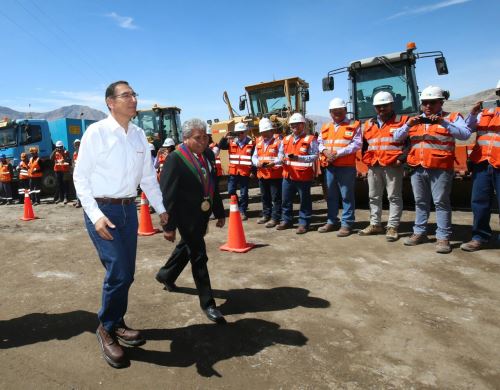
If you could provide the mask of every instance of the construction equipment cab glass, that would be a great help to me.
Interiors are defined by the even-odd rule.
[[[163,143],[166,138],[172,138],[177,144],[181,142],[181,124],[180,113],[181,109],[177,107],[162,107],[155,104],[152,109],[140,110],[137,111],[137,115],[132,122],[144,130],[148,140],[152,141],[156,148],[159,148]]]

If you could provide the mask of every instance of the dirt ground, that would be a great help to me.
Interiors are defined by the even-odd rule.
[[[22,205],[0,206],[0,239],[1,245],[0,280],[0,389],[62,388],[69,389],[102,388],[243,389],[500,389],[500,259],[498,247],[474,253],[463,252],[458,247],[461,240],[470,239],[471,212],[454,212],[454,251],[448,255],[435,254],[433,242],[413,248],[404,247],[402,241],[388,244],[383,236],[337,238],[334,233],[320,234],[314,231],[299,237],[291,230],[280,232],[256,224],[260,206],[253,190],[250,219],[244,223],[247,240],[259,246],[246,254],[234,254],[217,250],[226,241],[227,229],[217,229],[212,221],[207,239],[210,275],[218,304],[228,320],[228,325],[211,324],[200,310],[190,270],[186,268],[178,282],[182,292],[166,293],[153,277],[173,248],[160,234],[139,239],[136,276],[130,294],[127,322],[132,327],[143,329],[148,341],[143,347],[126,349],[131,361],[130,367],[118,370],[109,367],[102,357],[94,334],[104,272],[85,230],[81,210],[70,206],[43,204],[34,208],[39,219],[29,222],[20,221]],[[318,227],[325,220],[326,204],[315,197],[313,226]],[[414,213],[406,210],[401,231],[409,234]],[[357,209],[357,229],[367,225],[369,212]],[[499,231],[497,214],[492,219],[494,230]]]

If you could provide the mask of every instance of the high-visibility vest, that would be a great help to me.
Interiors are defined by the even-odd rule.
[[[286,178],[297,181],[312,181],[314,177],[314,162],[294,161],[288,159],[286,155],[292,154],[301,156],[308,155],[308,151],[311,144],[314,139],[314,137],[310,135],[303,135],[294,143],[294,135],[288,135],[283,140],[283,151],[285,155],[283,166],[283,177]]]
[[[31,157],[28,165],[29,167],[29,177],[32,178],[41,178],[43,175],[39,162],[39,157],[35,158]]]
[[[56,151],[54,157],[55,158],[54,169],[55,172],[68,172],[70,167],[68,161],[67,163],[68,153],[67,151],[62,152]]]
[[[0,163],[0,182],[7,183],[12,181],[12,176],[11,172],[9,168],[9,163],[5,164],[1,162]]]
[[[360,124],[359,121],[352,121],[349,123],[344,123],[339,126],[335,132],[335,126],[333,122],[327,123],[322,126],[321,133],[324,147],[331,151],[336,151],[349,145],[353,138]],[[322,166],[326,166],[330,165],[337,166],[347,166],[354,167],[356,164],[356,152],[354,152],[337,158],[330,163],[328,163],[326,157],[321,154],[320,161]]]
[[[409,133],[411,147],[407,159],[407,163],[411,166],[421,166],[425,168],[452,170],[454,166],[455,148],[455,140],[448,130],[439,124],[419,124],[410,128]],[[447,113],[443,118],[449,122],[453,122],[461,115],[458,113]]]
[[[475,163],[479,163],[486,160],[495,168],[500,168],[500,108],[496,107],[495,109],[484,109],[481,114],[481,118],[477,126],[477,135],[476,142],[470,156],[471,161]]]
[[[73,154],[73,163],[75,164],[78,158],[78,152],[75,151]]]
[[[267,146],[262,136],[257,139],[256,147],[257,155],[259,162],[263,163],[265,162],[269,163],[273,163],[278,155],[279,148],[282,141],[278,138],[274,137]],[[257,171],[257,177],[264,179],[281,179],[283,170],[282,166],[274,166],[270,168],[263,167],[259,167]]]
[[[240,148],[238,144],[232,140],[229,143],[229,175],[234,175],[249,176],[251,172],[251,166],[252,164],[251,159],[254,145],[251,139],[247,144]]]
[[[18,167],[19,169],[19,179],[21,180],[25,180],[29,179],[29,166],[27,162],[23,161],[21,161]]]
[[[220,156],[218,152],[216,155],[215,151],[214,151],[217,146],[217,143],[214,142],[209,145],[210,149],[214,152],[215,157],[216,173],[217,176],[221,176],[223,175],[223,171]]]
[[[374,166],[378,164],[382,166],[388,166],[394,164],[403,152],[404,145],[404,141],[394,141],[393,134],[396,129],[403,126],[409,118],[406,116],[394,115],[393,117],[383,124],[380,129],[376,118],[369,119],[365,122],[363,132],[363,138],[368,142],[368,148],[364,153],[361,160],[368,166]]]

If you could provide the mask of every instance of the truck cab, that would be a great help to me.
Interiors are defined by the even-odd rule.
[[[180,116],[181,109],[174,106],[160,106],[156,104],[150,109],[144,109],[138,110],[135,118],[133,119],[133,123],[143,129],[149,141],[152,142],[156,150],[160,148],[166,138],[172,138],[176,144],[182,142],[182,128]]]

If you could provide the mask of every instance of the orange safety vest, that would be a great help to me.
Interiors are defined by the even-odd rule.
[[[292,161],[287,158],[287,154],[302,155],[300,156],[308,155],[309,148],[314,138],[313,136],[304,134],[294,143],[294,135],[287,135],[283,140],[283,151],[285,155],[283,169],[283,177],[286,178],[297,181],[312,181],[314,177],[314,162]]]
[[[251,172],[251,167],[252,163],[251,160],[254,143],[251,139],[247,144],[240,148],[237,143],[232,140],[229,143],[229,175],[234,175],[249,176]]]
[[[19,179],[21,180],[25,180],[29,179],[29,164],[24,161],[21,161],[19,165]]]
[[[221,163],[220,157],[221,156],[217,155],[215,157],[216,173],[217,176],[223,176],[222,164]],[[209,146],[212,151],[214,151],[214,148],[217,147],[217,144],[213,142]],[[215,151],[214,154],[215,155]]]
[[[275,161],[275,160],[278,155],[279,147],[282,141],[278,138],[273,136],[270,142],[266,147],[263,137],[259,137],[256,144],[257,156],[260,163],[266,162],[270,163]],[[282,166],[274,166],[270,168],[259,167],[257,171],[257,177],[260,179],[281,179],[283,174],[282,172],[283,170]]]
[[[29,166],[29,177],[32,178],[41,178],[43,175],[39,162],[39,158],[38,156],[35,160],[31,156],[28,166]]]
[[[484,109],[481,114],[481,118],[477,126],[477,135],[476,142],[470,156],[471,161],[477,164],[483,161],[487,161],[495,168],[500,168],[500,108],[496,107],[495,109]]]
[[[347,146],[352,140],[360,124],[359,121],[352,121],[348,124],[344,123],[339,126],[335,132],[335,126],[333,122],[327,123],[324,124],[321,129],[321,134],[324,147],[331,151],[336,151]],[[356,153],[354,152],[337,158],[329,164],[326,158],[322,153],[320,156],[320,164],[325,167],[329,165],[338,166],[347,166],[354,167],[356,163]]]
[[[0,182],[8,183],[12,181],[12,175],[9,169],[9,167],[8,163],[6,164],[0,162]]]
[[[69,170],[69,164],[66,160],[68,156],[68,152],[66,151],[62,152],[56,151],[55,154],[54,172],[68,172]]]
[[[368,166],[374,166],[378,164],[382,166],[389,166],[395,163],[398,157],[403,153],[404,141],[400,142],[394,140],[393,134],[396,129],[403,126],[409,118],[406,116],[394,115],[393,117],[383,124],[381,128],[379,128],[377,119],[373,118],[366,121],[364,125],[363,138],[368,142],[368,148],[364,153],[361,160]]]
[[[411,147],[407,159],[407,163],[411,166],[421,166],[425,168],[452,170],[454,166],[455,150],[455,140],[448,130],[438,124],[419,124],[410,128],[409,133]],[[460,115],[459,113],[446,113],[444,119],[450,122],[454,122]]]
[[[75,151],[73,154],[73,162],[76,163],[78,157],[78,153]]]

